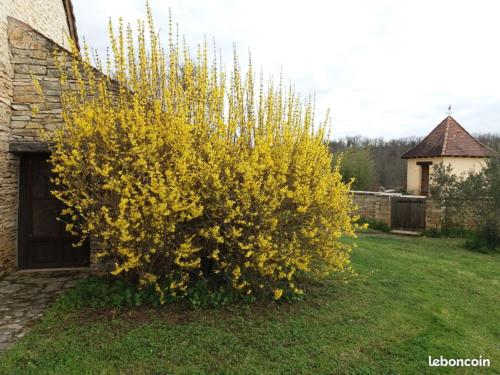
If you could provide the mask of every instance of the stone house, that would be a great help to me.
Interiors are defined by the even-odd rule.
[[[78,40],[71,0],[0,0],[0,276],[17,268],[53,268],[90,266],[90,245],[77,249],[71,247],[72,239],[64,230],[61,223],[56,220],[59,210],[59,202],[50,195],[49,169],[47,163],[48,149],[41,139],[40,128],[50,132],[62,124],[58,73],[52,58],[54,50],[67,51],[70,36],[78,46]],[[39,81],[44,93],[43,99],[35,92],[33,77]],[[38,112],[33,111],[36,105]]]
[[[441,162],[452,167],[453,174],[461,174],[470,171],[477,171],[482,169],[486,164],[487,159],[493,155],[493,151],[481,143],[471,135],[451,116],[447,116],[444,120],[425,137],[421,142],[401,156],[403,159],[407,159],[407,193],[411,195],[420,195],[427,196],[430,194],[429,187],[433,166]]]

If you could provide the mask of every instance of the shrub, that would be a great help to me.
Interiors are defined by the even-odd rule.
[[[157,296],[154,288],[144,288],[139,290],[132,285],[129,285],[121,279],[116,279],[100,277],[89,277],[80,281],[70,290],[63,295],[58,302],[62,306],[70,308],[92,307],[96,308],[107,307],[126,307],[140,306],[147,303],[154,304],[158,302]]]
[[[498,233],[495,228],[491,226],[486,223],[477,230],[470,234],[469,237],[465,242],[465,247],[471,250],[480,252],[485,253],[494,252],[500,250],[500,242],[498,237]]]
[[[369,218],[362,217],[361,216],[357,222],[358,225],[361,225],[366,224],[366,227],[370,229],[381,231],[386,233],[390,233],[391,229],[389,225],[381,221]]]
[[[323,276],[348,267],[351,246],[338,240],[345,235],[352,236],[355,218],[351,214],[353,206],[348,184],[342,182],[338,164],[330,170],[331,157],[325,142],[327,120],[315,126],[311,100],[303,104],[293,90],[270,84],[265,91],[262,77],[257,91],[251,64],[245,76],[241,73],[236,56],[229,80],[215,57],[209,61],[206,45],[200,46],[193,58],[186,44],[179,45],[170,31],[169,50],[164,54],[148,9],[148,22],[139,24],[137,40],[129,26],[125,31],[120,21],[117,34],[110,24],[111,57],[104,76],[93,69],[87,51],[83,60],[73,59],[70,68],[63,56],[57,56],[61,74],[64,127],[51,136],[55,194],[66,206],[61,215],[68,230],[84,239],[92,234],[100,245],[99,259],[112,265],[111,274],[141,288],[153,287],[163,303],[167,296],[184,295],[201,280],[209,280],[214,285],[226,285],[243,295],[267,293],[278,300],[285,293],[302,293],[295,280],[301,271]]]
[[[433,195],[444,209],[443,231],[448,232],[464,230],[459,223],[467,218],[470,224],[468,230],[472,232],[471,237],[466,244],[468,248],[483,251],[487,248],[493,250],[500,245],[500,158],[497,154],[489,158],[485,168],[479,171],[470,171],[461,175],[454,174],[450,165],[446,166],[442,163],[436,165],[433,172],[432,187]]]
[[[119,308],[126,307],[126,308],[137,307],[145,305],[158,306],[160,302],[154,287],[150,285],[142,288],[136,288],[134,284],[130,284],[119,278],[91,276],[78,282],[73,288],[65,293],[58,301],[58,305],[68,309],[76,309],[84,307],[100,308],[111,307]],[[216,286],[210,285],[208,281],[204,280],[200,280],[188,289],[184,295],[179,295],[174,297],[170,297],[169,302],[182,302],[194,307],[215,307],[248,300],[255,298],[254,296],[242,295],[235,292],[234,289],[226,288],[220,285]]]
[[[442,237],[453,238],[467,238],[473,235],[474,232],[472,230],[461,228],[445,228],[440,229],[432,228],[424,230],[424,235],[427,237],[438,238]]]

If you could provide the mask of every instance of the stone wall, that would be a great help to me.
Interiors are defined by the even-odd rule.
[[[393,193],[374,192],[364,191],[353,191],[354,195],[354,202],[358,207],[357,214],[365,218],[367,218],[382,222],[390,226],[391,224],[391,198],[395,196],[401,196],[401,194]]]
[[[8,143],[18,142],[38,144],[43,141],[41,130],[49,134],[63,124],[61,98],[60,100],[61,89],[59,81],[59,71],[54,62],[54,52],[60,57],[66,54],[66,67],[68,74],[68,83],[75,82],[71,75],[71,57],[70,53],[26,24],[10,17],[8,27],[9,35],[8,41],[10,49],[13,74],[10,81],[11,87],[10,123]],[[12,268],[13,262],[16,258],[16,235],[17,199],[18,159],[9,152],[9,157],[14,165],[12,182],[13,198],[13,204],[9,206],[8,210],[11,215],[12,227],[11,244],[4,253],[4,269]],[[99,247],[95,240],[91,240],[91,265],[96,267],[95,255]],[[34,78],[39,84],[43,93],[43,97],[36,92],[34,84]],[[115,81],[110,88],[115,93],[118,89],[118,85]],[[0,180],[5,186],[6,182]]]
[[[442,211],[442,226],[451,229],[476,229],[480,224],[480,217],[488,211],[487,207],[490,203],[487,201],[479,201],[460,200],[451,202]]]
[[[54,63],[53,54],[57,50],[59,54],[68,52],[63,50],[56,44],[25,24],[10,18],[9,23],[9,43],[11,54],[11,61],[14,74],[12,81],[12,101],[11,110],[10,141],[41,141],[41,129],[50,132],[62,125],[59,74],[58,70]],[[38,81],[43,92],[43,99],[35,90],[33,79]]]
[[[425,200],[425,225],[426,229],[432,229],[441,230],[445,225],[445,220],[450,228],[455,228],[474,229],[477,225],[474,213],[473,215],[471,207],[466,205],[457,210],[444,210],[437,200],[427,197]],[[354,201],[358,208],[357,214],[365,218],[380,221],[390,226],[391,222],[392,204],[393,198],[403,196],[402,194],[394,193],[370,192],[366,191],[353,191],[354,197]],[[472,206],[475,202],[469,202]]]
[[[17,193],[17,165],[16,161],[8,151],[8,141],[10,134],[11,101],[12,93],[12,85],[10,75],[0,65],[0,276],[15,266],[16,231]]]
[[[68,46],[67,41],[67,37],[69,30],[64,5],[62,0],[0,0],[0,62],[9,65],[9,54],[7,40],[8,16],[17,19],[27,24],[61,46]]]
[[[13,109],[13,80],[16,74],[11,63],[12,58],[9,47],[8,37],[10,33],[8,17],[13,17],[27,23],[60,45],[66,45],[66,35],[69,31],[64,6],[62,0],[0,0],[0,275],[14,268],[16,263],[16,244],[18,177],[18,159],[8,151],[8,146],[11,135],[11,113]],[[14,126],[20,124],[15,122]],[[13,37],[16,38],[15,31]],[[16,121],[20,121],[19,116]]]
[[[443,211],[438,201],[432,199],[427,197],[426,202],[426,229],[434,229],[439,230],[442,226],[443,215]]]

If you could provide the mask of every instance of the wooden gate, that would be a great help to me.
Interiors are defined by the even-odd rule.
[[[419,232],[425,230],[426,202],[425,197],[408,197],[402,196],[400,197],[393,197],[391,204],[391,227],[396,230],[402,230]]]

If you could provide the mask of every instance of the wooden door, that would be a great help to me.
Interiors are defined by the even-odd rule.
[[[50,169],[47,159],[48,155],[33,154],[21,156],[19,223],[18,239],[19,259],[19,267],[28,269],[38,268],[84,267],[89,265],[89,244],[87,243],[80,247],[74,247],[71,245],[77,241],[72,235],[65,231],[65,224],[57,219],[61,211],[62,203],[51,194]]]
[[[391,199],[391,227],[394,229],[422,232],[425,228],[426,204],[426,198],[410,197],[403,197],[395,197]]]
[[[419,195],[428,196],[429,196],[429,164],[422,164],[421,167],[421,190],[420,188],[421,194]]]

